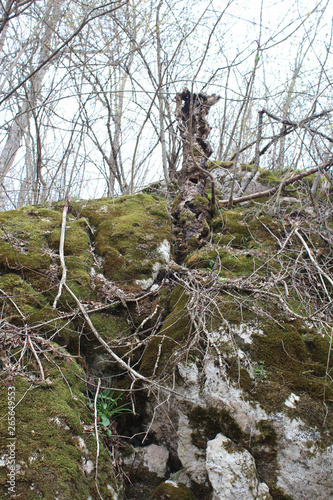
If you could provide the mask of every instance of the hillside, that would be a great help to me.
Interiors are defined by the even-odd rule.
[[[180,242],[179,224],[190,224],[180,220],[176,200],[149,192],[112,199],[36,205],[0,213],[0,294],[2,311],[1,374],[1,443],[4,451],[8,441],[8,387],[15,387],[15,422],[16,494],[27,499],[139,498],[208,499],[297,499],[329,498],[333,493],[333,445],[332,316],[333,268],[331,243],[333,224],[329,187],[323,186],[315,206],[306,198],[304,185],[297,185],[297,193],[235,206],[231,209],[211,207],[208,198],[196,198],[201,214],[206,203],[207,231],[203,238]],[[8,475],[5,453],[0,458],[0,492],[5,499]],[[278,182],[262,175],[261,182]],[[190,212],[196,217],[195,203]]]

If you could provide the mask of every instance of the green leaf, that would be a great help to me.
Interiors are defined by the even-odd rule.
[[[105,415],[101,415],[101,425],[104,427],[108,427],[110,424],[110,420]]]

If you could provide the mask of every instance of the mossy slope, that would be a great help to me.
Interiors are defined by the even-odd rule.
[[[326,440],[331,442],[333,425],[331,408],[333,401],[332,358],[328,361],[330,345],[328,328],[319,331],[298,316],[310,316],[320,308],[324,292],[308,300],[306,313],[295,280],[306,289],[310,262],[295,235],[283,246],[295,223],[289,213],[283,218],[267,214],[261,209],[239,207],[219,212],[211,222],[211,234],[205,245],[187,255],[183,267],[176,271],[163,260],[157,251],[162,241],[173,242],[166,200],[145,194],[111,200],[106,198],[87,202],[73,202],[66,222],[65,259],[68,270],[68,285],[86,305],[104,307],[89,316],[101,335],[120,356],[130,351],[127,343],[121,346],[121,338],[134,337],[130,363],[146,377],[158,376],[167,380],[179,360],[190,359],[197,362],[199,373],[204,355],[216,356],[216,366],[223,359],[230,382],[244,390],[244,396],[270,413],[286,412],[291,417],[299,417],[315,427],[325,419]],[[3,319],[19,328],[27,324],[41,334],[52,335],[73,354],[84,353],[90,366],[99,355],[106,357],[81,318],[71,314],[77,305],[66,291],[62,293],[56,310],[52,307],[61,274],[58,251],[63,204],[59,203],[48,209],[38,205],[0,214],[0,291]],[[37,385],[24,396],[25,405],[16,407],[21,443],[18,453],[22,458],[22,468],[30,462],[30,468],[19,476],[18,487],[28,488],[31,499],[37,498],[38,490],[46,498],[83,498],[96,495],[92,478],[85,476],[81,469],[82,458],[88,459],[71,438],[74,434],[86,439],[81,422],[92,423],[84,405],[72,397],[56,365],[45,363],[46,376],[53,382],[50,386]],[[113,285],[130,294],[142,292],[139,280],[148,280],[156,271],[156,265],[165,265],[166,288],[138,303],[121,301],[108,305]],[[331,250],[327,239],[320,237],[317,225],[297,218],[298,226],[319,262],[323,259],[328,273],[332,270]],[[207,439],[222,431],[238,442],[246,439],[231,422],[226,431],[222,425],[211,427],[211,417],[206,426],[197,427],[194,437],[205,446]],[[77,366],[61,361],[60,366],[75,395],[79,396],[84,389],[71,370],[79,370]],[[202,296],[210,289],[213,295],[206,308],[200,309],[198,303],[190,303],[191,292],[196,286]],[[15,381],[18,397],[22,397],[31,384],[18,375]],[[101,458],[100,471],[105,478],[104,487],[112,477],[107,457]],[[197,333],[195,329],[195,315],[204,313],[208,331]],[[296,408],[287,408],[284,403],[292,391],[301,398]],[[242,327],[252,330],[251,342],[245,341],[241,334]],[[117,364],[102,371],[106,376],[117,375]],[[95,445],[91,436],[86,444],[93,461]],[[207,336],[212,330],[222,335],[211,344]],[[228,414],[213,414],[215,421],[227,422]],[[161,312],[159,324],[153,313],[158,305]],[[297,273],[301,256],[304,268],[299,279]],[[102,493],[103,498],[112,498],[109,488]],[[135,329],[147,319],[144,332]],[[258,461],[264,459],[258,443]],[[293,271],[283,276],[284,265]],[[147,339],[156,322],[158,326],[151,337]],[[0,408],[2,416],[5,411],[4,400]],[[275,461],[272,444],[270,461]],[[326,280],[326,289],[331,293],[330,283]],[[59,419],[61,426],[56,425],[51,419]],[[55,493],[60,484],[63,494]],[[3,489],[5,478],[0,476]],[[281,307],[281,296],[286,306]],[[3,438],[7,428],[2,427]]]
[[[93,468],[90,472],[85,466],[89,462],[92,467],[95,463],[96,443],[91,431],[87,432],[88,427],[92,429],[92,419],[84,403],[84,384],[81,380],[84,376],[83,370],[79,368],[75,361],[53,358],[51,354],[49,362],[42,360],[46,382],[38,382],[19,375],[11,380],[2,378],[1,385],[0,413],[3,418],[8,411],[7,404],[8,385],[15,387],[16,393],[15,400],[17,404],[15,409],[16,449],[16,497],[31,500],[39,498],[50,500],[57,498],[64,500],[73,499],[78,500],[97,497]],[[102,446],[99,461],[99,488],[104,498],[113,499],[113,495],[107,485],[116,490],[116,485],[110,458]],[[8,441],[8,427],[7,418],[0,420],[0,434],[2,455],[1,459],[5,461]],[[0,498],[7,498],[7,467],[0,467]]]

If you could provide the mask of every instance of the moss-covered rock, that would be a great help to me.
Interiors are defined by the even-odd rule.
[[[220,215],[214,218],[212,222],[212,226],[214,230],[213,242],[219,245],[228,245],[237,248],[278,248],[278,239],[282,236],[283,227],[279,218],[270,217],[263,215],[258,216],[250,211],[244,210],[244,208],[220,211]]]
[[[85,375],[72,358],[57,358],[50,354],[49,360],[41,358],[46,378],[45,382],[30,380],[27,376],[20,375],[10,378],[2,376],[1,385],[0,413],[2,417],[0,424],[1,447],[3,464],[11,465],[10,458],[15,458],[16,467],[15,492],[17,496],[31,500],[42,498],[50,500],[55,498],[68,499],[96,498],[97,494],[95,481],[96,441],[91,433],[92,418],[86,407],[83,394],[85,389],[82,379]],[[101,445],[98,466],[98,486],[103,497],[111,500],[115,498],[112,491],[118,491],[110,458]],[[8,473],[11,469],[5,466],[0,467],[0,490],[2,498],[6,498],[8,493]],[[9,426],[6,416],[8,409],[8,395],[13,395],[16,405],[13,411],[15,415],[15,425]],[[15,443],[11,454],[8,444]]]
[[[169,304],[170,314],[166,317],[159,330],[150,341],[145,349],[140,367],[140,373],[148,377],[167,372],[172,368],[173,361],[172,354],[175,350],[184,348],[188,339],[189,333],[189,317],[186,308],[188,297],[184,289],[180,286],[171,292]]]
[[[185,484],[179,483],[176,484],[170,481],[169,482],[165,482],[158,486],[151,497],[151,500],[162,500],[166,499],[175,500],[195,500],[196,498],[192,492]]]
[[[84,207],[82,214],[89,218],[90,223],[96,228],[95,236],[95,245],[97,253],[104,257],[104,274],[110,279],[121,282],[147,278],[152,275],[154,264],[161,260],[158,251],[159,245],[165,240],[171,243],[171,228],[165,200],[142,193],[134,196],[124,196],[115,200],[105,199],[89,203]]]

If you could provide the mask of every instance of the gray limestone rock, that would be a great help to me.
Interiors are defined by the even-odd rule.
[[[236,445],[229,439],[221,434],[218,434],[215,439],[207,442],[206,466],[210,482],[213,488],[213,500],[232,500],[236,499],[249,500],[270,500],[269,487],[264,483],[260,483],[257,472],[254,458],[248,451],[241,447]]]

